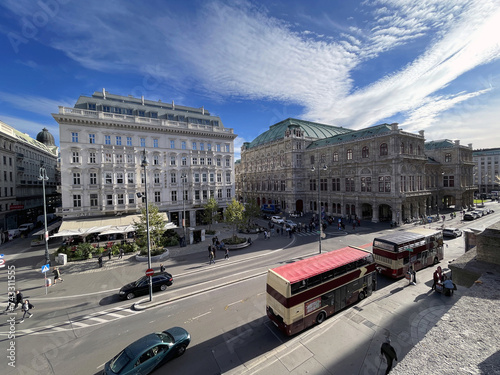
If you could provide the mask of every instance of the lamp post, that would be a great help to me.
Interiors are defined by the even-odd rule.
[[[48,246],[49,237],[47,227],[46,197],[45,188],[45,182],[49,179],[47,175],[46,169],[42,163],[40,167],[38,179],[42,181],[43,197],[44,219],[44,225],[45,231],[44,235],[45,241],[45,258],[46,264],[50,264],[50,260]]]
[[[319,230],[318,232],[319,236],[319,243],[318,241],[319,247],[319,252],[321,255],[322,251],[322,235],[323,233],[321,216],[320,193],[321,188],[320,179],[320,172],[323,168],[323,170],[327,170],[327,167],[325,163],[322,168],[318,167],[318,193],[317,198],[318,210]],[[314,172],[315,170],[314,166],[312,166],[311,171]]]
[[[182,194],[183,211],[182,218],[182,225],[183,229],[184,241],[186,240],[186,234],[185,215],[185,184],[187,176],[186,174],[182,174],[181,176],[183,189]]]
[[[146,157],[146,152],[144,149],[143,154],[143,159],[141,163],[141,167],[143,168],[144,172],[145,199],[146,209],[146,224],[147,242],[148,264],[148,269],[151,269],[151,256],[150,239],[149,218],[148,197],[147,176],[146,169],[148,165],[148,161]],[[149,297],[150,303],[152,300],[152,276],[148,276],[149,286]]]

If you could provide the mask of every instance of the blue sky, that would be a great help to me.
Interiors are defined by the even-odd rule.
[[[427,140],[460,139],[462,144],[472,143],[474,148],[500,147],[499,119],[500,115],[500,5],[497,0],[428,0],[412,1],[402,0],[348,1],[341,0],[307,1],[294,0],[265,2],[243,0],[223,1],[149,1],[3,0],[0,4],[0,120],[34,137],[43,127],[47,127],[59,142],[58,126],[50,114],[58,111],[58,106],[73,106],[80,95],[89,95],[104,88],[110,93],[140,97],[194,107],[204,107],[213,114],[220,116],[225,127],[233,128],[238,137],[235,142],[237,157],[242,143],[252,140],[274,123],[292,117],[355,129],[363,128],[382,123],[398,122],[403,129],[412,132],[424,130]]]

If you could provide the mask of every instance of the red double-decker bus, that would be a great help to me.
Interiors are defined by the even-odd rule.
[[[350,305],[371,295],[376,288],[376,268],[372,254],[368,250],[350,246],[268,270],[267,283],[266,308],[268,317],[273,321],[278,328],[288,335],[292,335],[314,324],[320,324],[329,316]]]
[[[400,278],[405,276],[410,266],[416,271],[436,263],[443,259],[444,255],[442,231],[423,228],[415,228],[405,231],[399,231],[373,239],[372,249],[378,271],[387,276],[394,278]]]

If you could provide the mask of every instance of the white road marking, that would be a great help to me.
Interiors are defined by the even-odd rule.
[[[205,313],[198,316],[191,318],[194,319],[192,320],[197,319],[203,316],[207,315],[211,313],[211,311],[209,311]]]

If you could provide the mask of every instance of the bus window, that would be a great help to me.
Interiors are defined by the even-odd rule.
[[[307,284],[308,287],[311,287],[321,283],[321,275],[317,275],[317,276],[312,277],[308,279]]]

